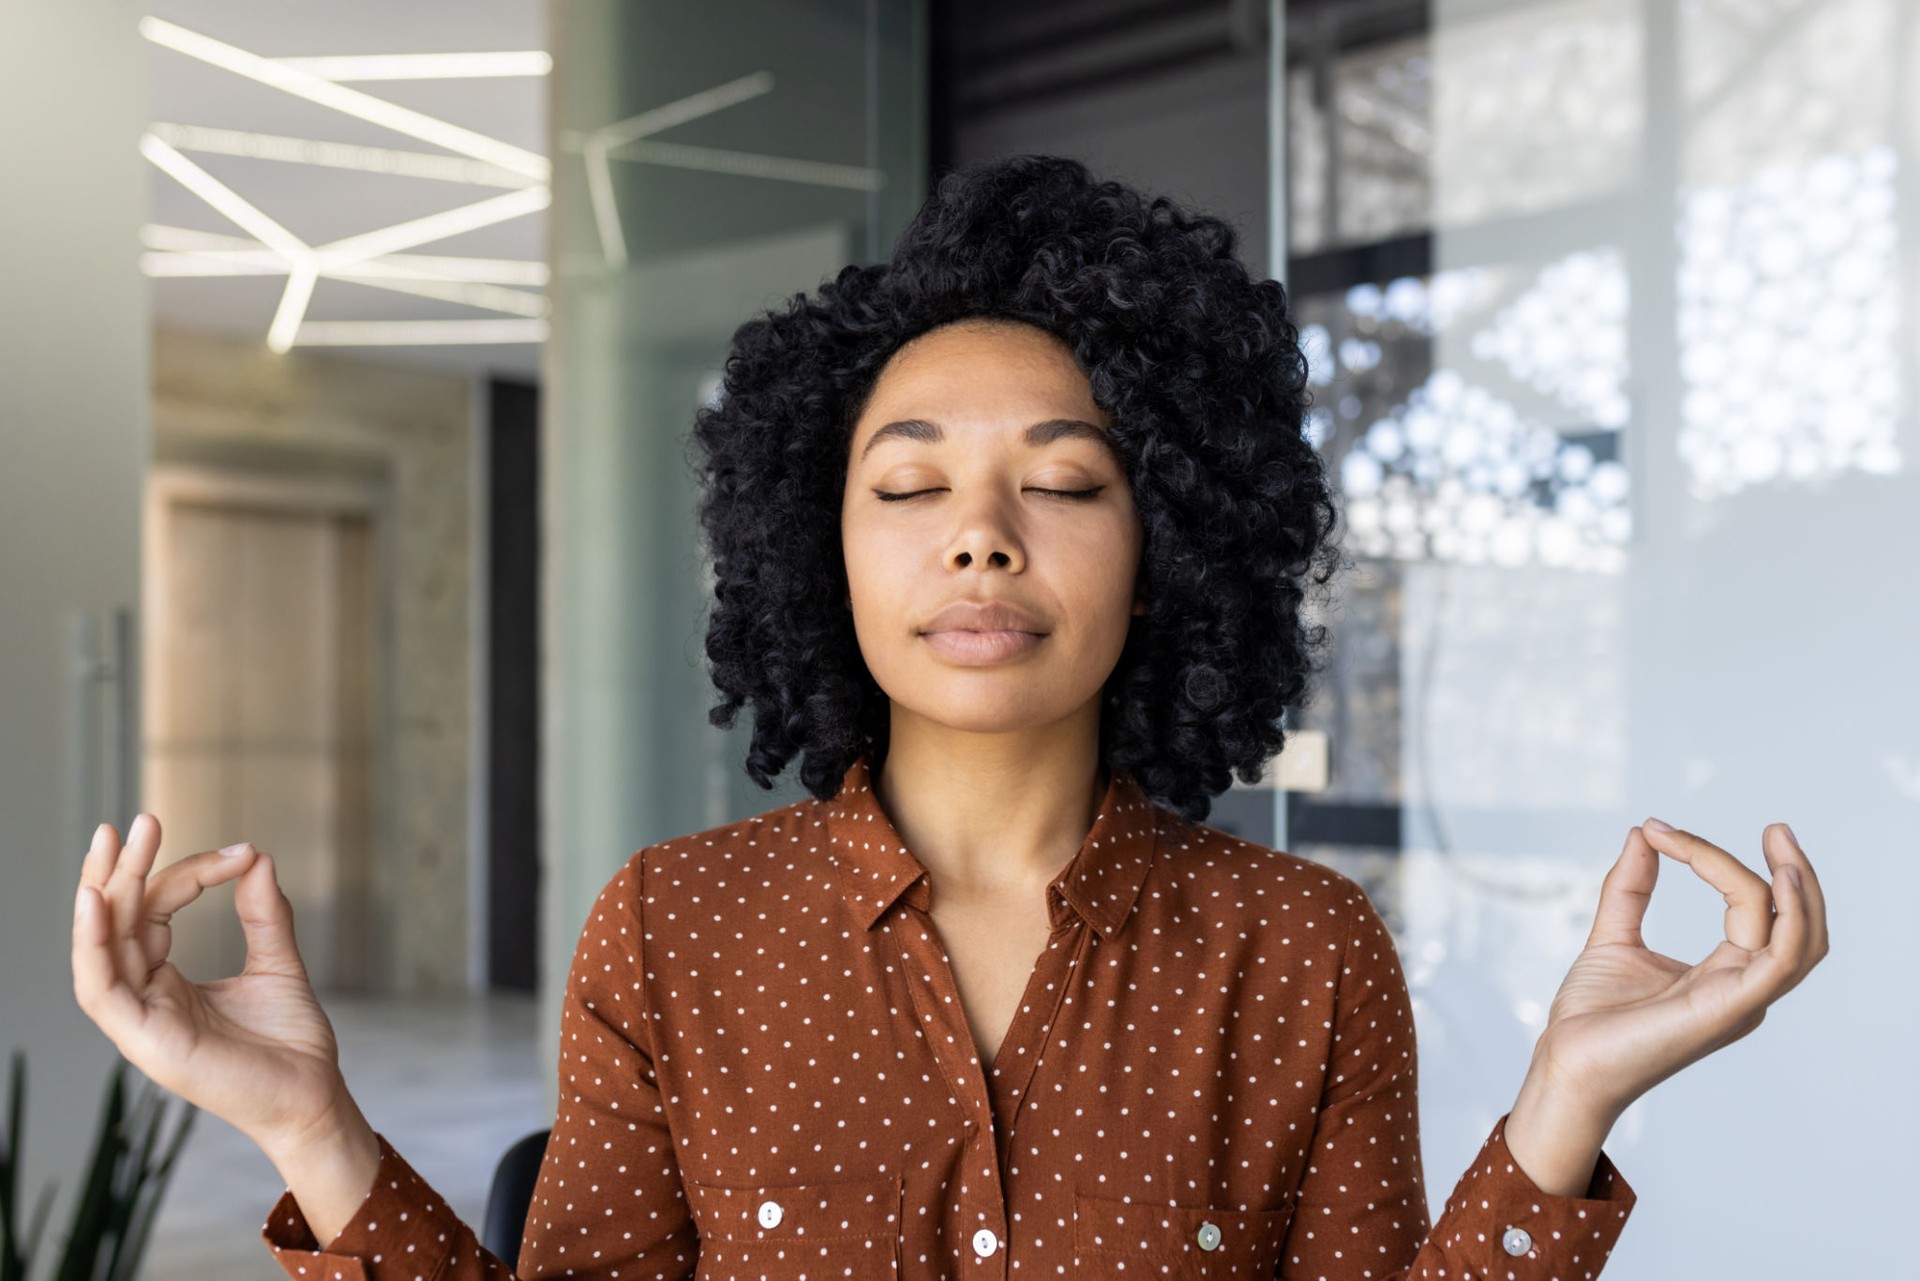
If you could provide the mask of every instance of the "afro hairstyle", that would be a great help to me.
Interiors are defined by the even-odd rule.
[[[1323,461],[1302,433],[1307,369],[1281,283],[1255,279],[1236,255],[1237,232],[1225,221],[1090,173],[1080,161],[1048,155],[1015,155],[948,171],[880,263],[848,266],[819,286],[749,320],[734,332],[717,395],[694,416],[698,512],[715,580],[704,647],[719,699],[708,720],[724,728],[750,703],[753,729],[745,770],[764,789],[798,755],[803,786],[826,801],[863,751],[884,758],[890,703],[857,645],[840,534],[840,510],[853,428],[887,359],[916,335],[971,317],[1019,320],[1050,332],[1071,350],[1109,420],[1144,530],[1141,572],[1148,613],[1133,617],[1122,653],[1103,687],[1098,751],[1108,769],[1127,771],[1153,801],[1199,823],[1233,778],[1253,783],[1283,744],[1286,707],[1301,702],[1327,633],[1302,617],[1308,585],[1326,586],[1342,560],[1333,540],[1336,514]]]

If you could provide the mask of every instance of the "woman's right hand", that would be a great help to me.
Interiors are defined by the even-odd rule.
[[[297,1150],[359,1115],[343,1083],[333,1028],[317,1001],[295,944],[291,904],[277,884],[271,855],[248,844],[196,853],[151,873],[162,835],[158,819],[143,812],[131,824],[124,848],[113,825],[101,824],[85,859],[75,902],[72,963],[76,1000],[128,1061],[155,1083],[234,1125],[268,1153]],[[236,880],[234,902],[248,946],[242,973],[203,984],[190,982],[170,961],[171,918],[209,887]]]

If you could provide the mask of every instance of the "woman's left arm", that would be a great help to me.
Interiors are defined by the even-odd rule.
[[[1697,1060],[1746,1036],[1762,1023],[1769,1006],[1803,979],[1829,952],[1824,896],[1809,861],[1786,823],[1771,824],[1760,842],[1773,877],[1770,884],[1725,850],[1689,832],[1653,819],[1630,830],[1623,853],[1605,878],[1591,934],[1556,995],[1504,1135],[1515,1162],[1544,1192],[1579,1196],[1588,1187],[1606,1135],[1622,1112],[1652,1087]],[[1639,931],[1657,879],[1661,853],[1686,864],[1724,896],[1726,940],[1692,967],[1648,949]]]

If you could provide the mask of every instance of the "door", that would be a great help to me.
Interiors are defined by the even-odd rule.
[[[294,908],[296,939],[317,990],[365,990],[377,935],[371,919],[374,834],[377,498],[350,485],[170,468],[156,473],[149,499],[144,763],[147,806],[163,822],[162,864],[200,850],[246,839],[274,856],[277,875]],[[226,884],[175,922],[174,963],[196,982],[237,973],[246,962],[243,934]]]

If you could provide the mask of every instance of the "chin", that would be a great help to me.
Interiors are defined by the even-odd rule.
[[[918,682],[911,696],[892,700],[919,718],[958,732],[989,734],[1017,733],[1049,726],[1070,716],[1085,700],[1056,697],[1057,691],[1005,671],[977,669],[941,673],[952,677],[942,688],[930,688],[926,681]],[[1095,697],[1099,691],[1093,689],[1086,697]]]

